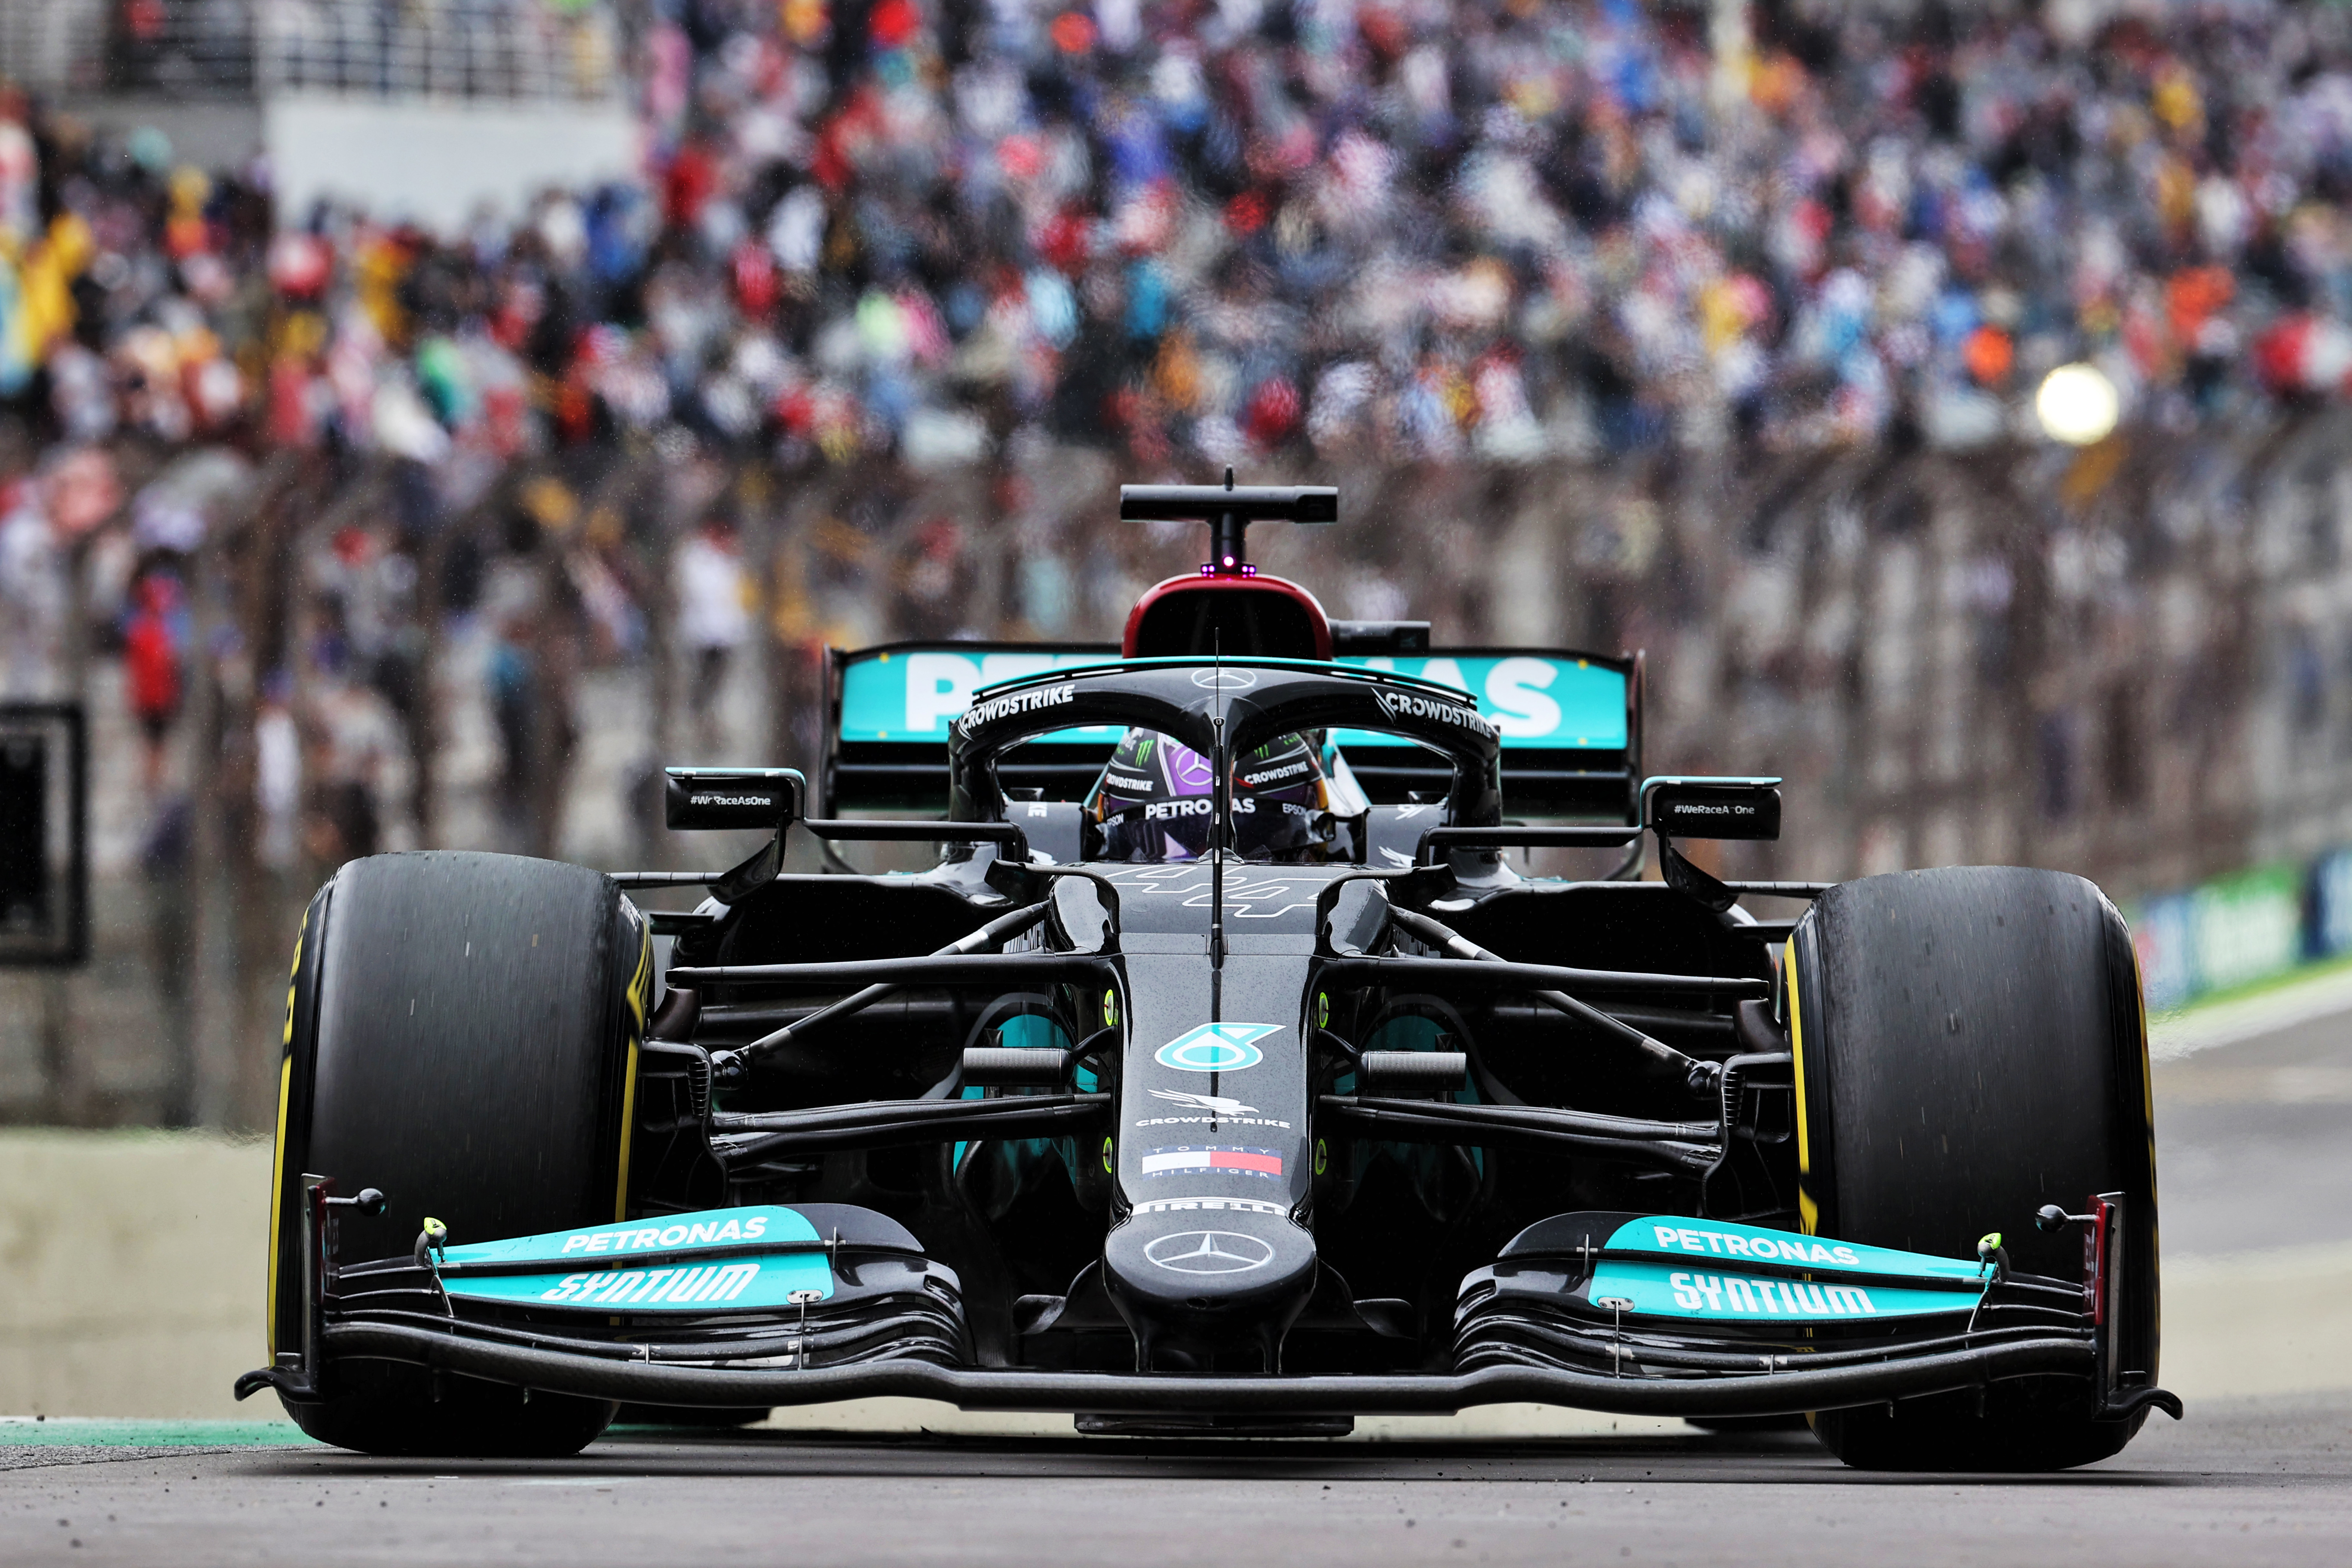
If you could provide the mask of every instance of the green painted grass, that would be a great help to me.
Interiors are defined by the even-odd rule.
[[[0,1416],[0,1446],[163,1447],[266,1447],[306,1445],[310,1442],[292,1423],[282,1421],[188,1421]]]

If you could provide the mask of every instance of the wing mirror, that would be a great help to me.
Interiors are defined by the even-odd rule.
[[[803,816],[806,781],[799,771],[791,769],[715,768],[672,768],[665,769],[665,822],[668,829],[685,831],[750,829],[781,830]]]
[[[1378,951],[1388,930],[1391,905],[1384,889],[1372,878],[1351,878],[1339,882],[1326,893],[1321,926],[1324,941],[1330,952],[1351,957]]]
[[[1674,847],[1674,838],[1768,840],[1779,838],[1781,806],[1778,777],[1659,776],[1644,781],[1641,795],[1643,826],[1658,836],[1662,877],[1670,887],[1719,914],[1729,910],[1738,900],[1738,892],[1687,859]]]
[[[1055,878],[1050,894],[1050,917],[1055,931],[1068,951],[1087,953],[1111,952],[1117,947],[1117,918],[1114,902],[1105,902],[1106,887],[1088,875],[1065,875]]]
[[[1641,793],[1643,826],[1668,838],[1770,840],[1780,837],[1781,805],[1778,777],[1654,776],[1643,782]]]

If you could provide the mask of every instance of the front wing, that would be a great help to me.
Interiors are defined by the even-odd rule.
[[[731,1209],[437,1249],[421,1238],[415,1258],[332,1268],[336,1204],[325,1178],[308,1177],[303,1347],[237,1380],[238,1398],[269,1386],[294,1403],[330,1397],[338,1363],[380,1359],[554,1393],[641,1404],[737,1407],[801,1405],[881,1395],[937,1399],[966,1409],[1274,1420],[1384,1414],[1450,1415],[1483,1404],[1532,1402],[1615,1413],[1710,1418],[1796,1414],[1973,1388],[2023,1376],[2076,1380],[2098,1417],[2126,1420],[2149,1406],[2181,1412],[2167,1391],[2121,1386],[2105,1325],[2116,1320],[2120,1197],[2101,1196],[2083,1282],[2008,1273],[1996,1248],[1976,1263],[1866,1247],[1719,1222],[1621,1214],[1567,1214],[1530,1227],[1462,1284],[1451,1372],[1297,1376],[1046,1372],[972,1365],[957,1279],[900,1226],[873,1211],[831,1204]]]

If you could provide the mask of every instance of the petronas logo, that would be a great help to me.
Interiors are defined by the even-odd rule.
[[[1192,1072],[1236,1071],[1255,1066],[1263,1060],[1263,1054],[1255,1042],[1278,1031],[1280,1026],[1241,1022],[1222,1022],[1202,1025],[1160,1047],[1154,1058],[1160,1066]]]

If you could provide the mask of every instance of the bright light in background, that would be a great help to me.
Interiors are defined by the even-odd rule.
[[[2053,439],[2083,447],[2102,440],[2116,428],[2120,412],[2118,393],[2110,379],[2093,364],[2079,363],[2056,367],[2044,378],[2035,398],[2035,411],[2043,429]]]

